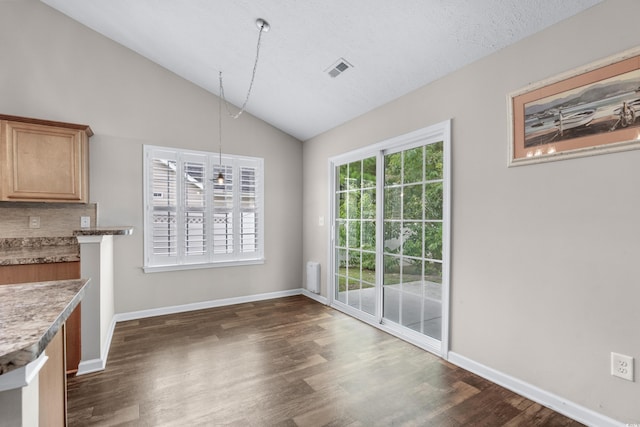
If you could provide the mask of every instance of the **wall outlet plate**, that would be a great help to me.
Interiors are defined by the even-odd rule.
[[[611,355],[611,375],[630,381],[634,381],[634,360],[632,357],[612,352]]]
[[[29,228],[34,229],[39,229],[40,227],[40,217],[38,216],[29,216]]]
[[[80,227],[83,228],[89,228],[90,226],[90,217],[88,216],[81,216],[80,219]]]

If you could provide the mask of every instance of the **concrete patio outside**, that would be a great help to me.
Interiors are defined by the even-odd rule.
[[[429,282],[411,282],[401,284],[387,285],[383,287],[383,317],[388,320],[399,324],[438,340],[441,340],[441,321],[442,315],[441,292],[441,284]],[[336,299],[352,307],[373,315],[375,311],[375,287],[339,292]]]

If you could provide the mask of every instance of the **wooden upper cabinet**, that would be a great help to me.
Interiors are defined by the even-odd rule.
[[[1,136],[0,149],[2,156],[0,163],[2,182],[0,189],[0,201],[11,201],[85,203],[89,202],[88,187],[88,140],[93,134],[89,126],[24,118],[12,116],[0,115]]]

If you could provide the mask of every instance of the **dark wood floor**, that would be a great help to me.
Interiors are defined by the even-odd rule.
[[[292,297],[119,323],[116,327],[106,368],[103,372],[72,378],[68,382],[69,426],[209,426],[213,425],[254,426],[576,426],[580,424],[361,322],[302,296]]]

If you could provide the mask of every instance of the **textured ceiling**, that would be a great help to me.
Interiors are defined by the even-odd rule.
[[[272,29],[263,35],[257,74],[247,111],[301,140],[306,140],[377,107],[598,3],[603,0],[321,0],[41,0],[46,4],[213,93],[218,95],[218,71],[223,71],[226,98],[237,106],[243,103],[250,80],[258,34],[255,20],[262,17],[270,23]],[[354,67],[332,79],[325,71],[340,58],[346,59]]]

